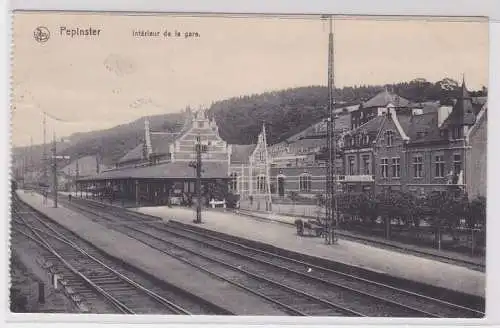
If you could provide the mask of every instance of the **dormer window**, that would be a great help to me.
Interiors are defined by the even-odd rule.
[[[462,136],[462,129],[459,125],[458,127],[454,127],[452,131],[452,135],[453,139],[460,139]]]
[[[394,132],[392,131],[386,131],[385,136],[386,134],[386,145],[388,146],[392,146],[394,141]]]

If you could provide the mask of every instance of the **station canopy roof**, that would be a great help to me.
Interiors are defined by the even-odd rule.
[[[174,162],[172,163],[159,164],[157,165],[119,169],[102,172],[101,174],[93,176],[89,176],[79,179],[79,181],[92,181],[103,180],[126,179],[192,179],[196,178],[196,171],[194,168],[190,167],[188,162]],[[202,178],[208,178],[217,179],[228,178],[228,164],[220,162],[204,162],[202,166]]]

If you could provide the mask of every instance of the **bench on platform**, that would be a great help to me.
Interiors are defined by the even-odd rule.
[[[226,207],[226,202],[225,200],[219,201],[217,201],[213,199],[208,203],[210,204],[212,208],[219,207],[227,208]]]

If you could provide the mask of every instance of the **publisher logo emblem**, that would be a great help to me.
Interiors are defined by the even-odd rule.
[[[42,43],[44,43],[48,41],[50,37],[50,33],[48,29],[46,27],[40,26],[41,27],[37,27],[34,31],[34,38],[37,42]]]

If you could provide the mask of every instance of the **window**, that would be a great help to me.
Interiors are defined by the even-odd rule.
[[[350,138],[347,136],[345,136],[344,139],[344,144],[347,146],[351,145],[350,144]]]
[[[363,174],[368,175],[372,174],[371,173],[371,170],[370,155],[362,155],[363,170]]]
[[[454,127],[452,131],[452,138],[455,139],[460,139],[462,136],[462,130],[460,126],[456,127]]]
[[[400,158],[398,157],[396,158],[392,158],[392,176],[395,178],[400,178]]]
[[[387,178],[388,176],[388,159],[386,158],[382,158],[381,161],[381,174],[382,178]]]
[[[258,192],[263,193],[265,193],[267,188],[266,187],[266,177],[261,175],[257,177],[257,188]]]
[[[391,146],[393,145],[394,137],[394,132],[392,131],[386,131],[386,144],[387,146]]]
[[[348,159],[348,175],[354,175],[355,173],[355,157],[353,156],[349,156]]]
[[[423,157],[420,155],[418,155],[413,157],[413,161],[414,175],[415,178],[422,178],[423,176]]]
[[[460,154],[454,154],[453,157],[453,169],[455,174],[459,174],[460,173],[462,169],[462,165],[461,156]]]
[[[230,178],[229,187],[230,192],[237,192],[238,190],[238,176],[236,172],[234,172],[230,174]]]
[[[436,155],[435,158],[435,177],[444,177],[444,159],[443,155]]]
[[[309,174],[302,174],[299,178],[299,188],[301,192],[310,192],[311,190],[311,175]]]
[[[364,138],[365,145],[366,143],[368,145],[370,141],[370,139],[369,135],[365,135]]]

